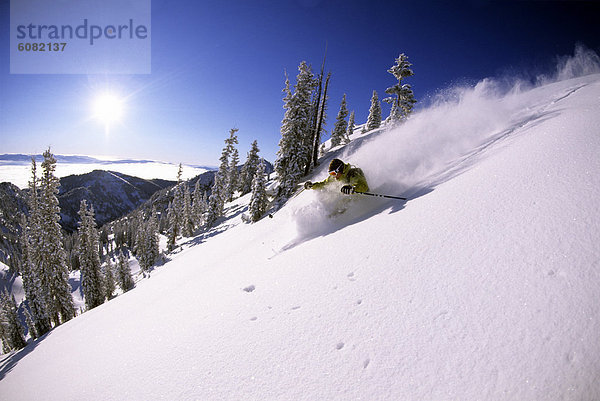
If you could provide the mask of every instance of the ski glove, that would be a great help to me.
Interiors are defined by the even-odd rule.
[[[349,195],[355,192],[354,187],[350,185],[346,185],[341,188],[341,192],[347,195]]]
[[[307,189],[311,189],[313,185],[314,184],[310,181],[308,181],[304,183],[304,188]]]

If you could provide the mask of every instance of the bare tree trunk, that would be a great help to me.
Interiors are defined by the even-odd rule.
[[[327,51],[327,43],[321,69],[318,80],[318,90],[313,107],[314,108],[311,127],[312,134],[311,143],[313,147],[313,152],[312,159],[313,163],[311,163],[311,152],[309,152],[306,163],[304,174],[308,175],[312,169],[312,165],[316,166],[316,159],[314,156],[314,151],[315,145],[318,150],[318,144],[320,140],[320,135],[319,112],[321,108],[321,97],[323,77]]]
[[[332,73],[328,73],[325,85],[323,97],[323,101],[321,103],[321,109],[319,115],[316,132],[313,145],[313,162],[314,166],[318,166],[318,151],[320,143],[320,135],[325,111],[325,107],[327,96],[327,92],[329,81]]]

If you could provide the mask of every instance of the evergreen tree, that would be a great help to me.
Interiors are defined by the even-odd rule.
[[[119,285],[123,292],[126,292],[135,287],[135,284],[132,278],[128,260],[121,250],[119,253],[117,259],[117,280]]]
[[[44,160],[42,164],[42,176],[40,182],[40,196],[38,202],[39,207],[40,235],[40,241],[37,245],[40,250],[39,266],[41,274],[41,286],[46,298],[45,302],[50,319],[57,325],[74,317],[76,312],[74,306],[69,281],[69,274],[66,261],[66,256],[62,242],[63,238],[60,223],[58,195],[59,180],[55,176],[56,160],[49,149],[43,153]]]
[[[147,233],[146,237],[148,242],[147,250],[152,265],[154,265],[158,259],[160,255],[159,227],[158,216],[157,211],[154,208],[150,217],[146,229],[147,229]]]
[[[16,303],[14,298],[5,291],[0,295],[0,339],[2,340],[3,350],[5,353],[25,347],[26,343],[24,334],[24,330],[19,320]]]
[[[37,166],[34,158],[32,158],[32,178],[29,184],[28,204],[29,214],[29,218],[23,215],[21,221],[22,230],[20,240],[22,252],[22,259],[21,272],[26,300],[30,310],[34,326],[34,330],[39,337],[51,330],[51,324],[46,305],[46,295],[42,287],[41,250],[39,246],[41,239],[40,214],[38,201],[37,174]]]
[[[195,228],[196,227],[200,227],[203,222],[203,215],[207,209],[206,196],[205,192],[201,193],[200,188],[200,179],[196,183],[193,196],[192,215]]]
[[[168,224],[169,220],[168,211],[170,204],[169,204],[167,208],[167,213],[159,213],[158,224],[159,230],[158,230],[160,234],[168,234]]]
[[[80,263],[81,278],[81,282],[86,308],[89,310],[104,303],[105,298],[105,294],[99,254],[99,236],[94,219],[94,214],[93,207],[88,207],[87,202],[82,200],[80,206],[79,214],[81,222],[78,230],[79,236],[79,247],[78,251]]]
[[[310,131],[313,106],[311,99],[316,82],[308,65],[303,61],[300,65],[294,92],[292,93],[289,86],[289,79],[286,80],[284,103],[285,114],[282,122],[281,131],[282,138],[280,139],[275,166],[279,182],[278,197],[289,197],[294,191],[303,174],[312,154],[313,136]]]
[[[226,178],[225,176],[218,173],[215,176],[214,183],[211,190],[211,194],[208,200],[206,216],[205,223],[208,228],[213,227],[217,219],[223,215],[224,203],[222,199],[221,195],[224,191],[223,185]]]
[[[192,237],[194,230],[194,224],[193,224],[191,196],[187,183],[183,183],[183,199],[182,222],[182,232],[183,236],[188,237]]]
[[[350,142],[346,134],[347,128],[347,123],[345,119],[348,115],[348,112],[346,104],[346,95],[344,94],[336,120],[331,137],[331,146],[334,147],[343,144]]]
[[[396,60],[396,64],[387,71],[398,80],[397,84],[387,89],[386,90],[386,94],[395,95],[395,99],[391,98],[390,100],[386,99],[388,102],[392,103],[392,110],[390,114],[390,120],[394,122],[407,119],[411,113],[416,101],[415,97],[410,85],[401,83],[404,79],[414,75],[414,73],[411,68],[412,64],[408,62],[408,58],[405,54],[401,54]]]
[[[403,117],[397,103],[396,99],[392,98],[393,97],[388,97],[383,100],[387,103],[391,103],[390,115],[389,116],[385,121],[391,124],[395,124],[403,119]]]
[[[347,138],[348,138],[352,135],[353,135],[355,127],[355,112],[353,111],[351,111],[349,119],[346,134]]]
[[[371,104],[367,121],[366,126],[366,131],[370,131],[376,129],[380,127],[382,118],[381,105],[378,99],[378,93],[374,90],[371,100]]]
[[[269,203],[266,191],[265,166],[264,159],[259,164],[252,183],[252,191],[249,209],[250,219],[254,222],[258,221],[266,211]]]
[[[116,221],[113,226],[114,238],[115,248],[120,248],[124,246],[125,246],[126,240],[126,230],[122,221]]]
[[[174,206],[174,201],[170,201],[167,208],[166,222],[167,247],[168,251],[172,251],[175,247],[175,243],[177,238],[177,232],[175,229],[176,212]]]
[[[31,314],[28,309],[24,304],[23,308],[26,321],[26,325],[29,331],[29,334],[32,339],[37,339],[39,336],[36,330],[34,320]]]
[[[67,264],[70,271],[80,270],[78,253],[77,249],[78,239],[78,235],[75,231],[75,233],[67,234],[66,235],[63,241],[64,246],[67,259]]]
[[[252,188],[252,182],[257,170],[260,159],[258,155],[259,150],[256,139],[254,140],[248,153],[247,160],[242,168],[240,176],[240,188],[241,196],[251,192]]]
[[[139,214],[134,214],[134,215],[126,219],[124,223],[125,235],[125,245],[130,249],[135,249],[136,245],[136,241],[138,230],[140,223]]]
[[[230,203],[233,199],[233,196],[236,190],[238,190],[239,185],[240,181],[240,174],[238,169],[239,159],[239,153],[235,145],[238,144],[238,140],[237,136],[233,135],[229,140],[229,147],[230,161],[228,178],[227,187],[227,197],[226,201]]]
[[[403,84],[399,96],[398,107],[403,120],[407,119],[413,111],[414,105],[417,101],[414,96],[411,86],[407,84]]]
[[[106,265],[104,269],[104,282],[105,296],[107,300],[110,300],[113,296],[115,289],[115,281],[111,257],[107,257],[106,261]]]
[[[147,238],[147,231],[144,223],[140,228],[137,233],[136,244],[133,250],[135,255],[138,260],[139,265],[144,277],[146,273],[152,265],[148,260],[148,252],[147,247],[148,243]]]
[[[230,196],[229,190],[230,188],[229,184],[231,175],[229,158],[234,148],[234,144],[237,143],[237,138],[234,134],[239,130],[233,127],[230,131],[230,138],[225,140],[225,146],[223,149],[220,159],[221,163],[219,169],[215,175],[214,182],[208,202],[206,221],[207,227],[212,227],[218,218],[222,216],[224,211],[224,204]]]
[[[180,163],[177,178],[177,184],[173,190],[173,200],[170,204],[168,210],[168,219],[169,223],[168,234],[168,250],[172,251],[175,247],[176,240],[181,231],[183,219],[182,217],[184,200],[183,187],[181,180],[182,172],[182,166]]]
[[[151,267],[155,264],[159,256],[158,219],[157,214],[154,209],[148,220],[144,222],[142,218],[142,220],[138,230],[138,235],[136,243],[136,256],[139,262],[141,268],[144,274],[149,271]]]
[[[109,233],[109,229],[105,226],[98,230],[99,232],[100,254],[101,259],[103,256],[104,250],[106,250],[106,254],[110,253],[109,252],[110,242],[108,238]]]

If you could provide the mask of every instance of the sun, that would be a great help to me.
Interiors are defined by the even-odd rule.
[[[112,93],[104,93],[97,95],[93,102],[93,117],[99,121],[107,125],[120,121],[124,112],[124,102],[120,97]]]

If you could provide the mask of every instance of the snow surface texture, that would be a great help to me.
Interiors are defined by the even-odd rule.
[[[526,90],[502,92],[489,80],[422,111],[397,129],[353,136],[351,144],[331,151],[311,180],[322,179],[328,159],[338,156],[363,168],[373,191],[410,196],[409,202],[362,197],[347,205],[347,212],[327,218],[338,206],[332,194],[304,191],[273,216],[251,225],[241,224],[241,215],[250,199],[248,195],[226,206],[230,217],[208,233],[182,240],[180,250],[133,290],[61,326],[18,353],[4,357],[0,369],[0,398],[10,400],[452,400],[600,400],[600,265],[598,203],[600,196],[600,75],[593,75]]]

